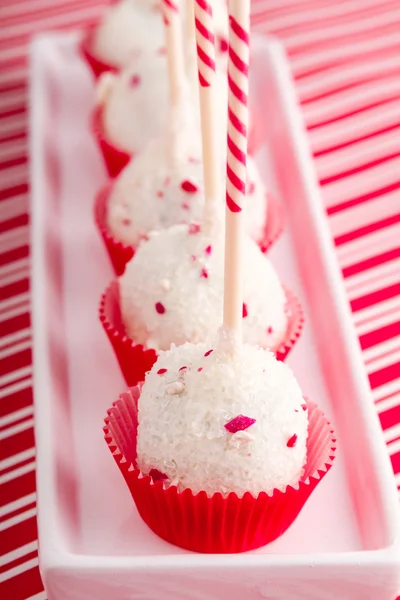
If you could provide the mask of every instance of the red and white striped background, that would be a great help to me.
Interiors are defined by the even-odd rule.
[[[400,488],[400,0],[253,0],[253,30],[273,32],[283,40],[288,51],[307,128],[329,221],[362,349],[374,397],[397,482]],[[32,415],[32,384],[29,274],[29,200],[27,130],[28,105],[27,50],[31,35],[46,29],[69,29],[95,22],[106,0],[0,0],[0,368],[0,596],[6,600],[46,599],[38,571],[35,480],[35,449]]]

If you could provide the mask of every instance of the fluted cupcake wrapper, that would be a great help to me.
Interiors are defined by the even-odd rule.
[[[156,360],[158,355],[154,349],[147,349],[141,344],[137,344],[126,335],[120,308],[119,295],[119,286],[118,281],[113,281],[102,296],[99,309],[99,317],[117,358],[123,375],[127,384],[132,387],[143,381],[146,373],[150,370]]]
[[[98,230],[103,240],[107,250],[116,275],[119,276],[123,274],[126,265],[133,256],[135,252],[134,248],[119,241],[110,233],[107,224],[108,201],[113,184],[111,183],[100,189],[95,198],[94,213],[95,222]]]
[[[304,326],[304,312],[300,301],[292,291],[285,287],[284,288],[286,299],[286,304],[285,309],[288,320],[288,324],[285,339],[275,351],[276,358],[280,361],[284,361],[300,337]]]
[[[103,110],[101,106],[97,106],[94,110],[92,116],[92,130],[98,145],[102,153],[103,157],[108,173],[111,178],[115,178],[129,162],[133,155],[118,149],[108,141],[105,135],[102,118],[102,114]]]
[[[113,182],[111,182],[99,190],[96,196],[94,206],[94,216],[96,225],[103,239],[116,275],[119,276],[123,274],[126,265],[133,256],[136,248],[123,243],[113,236],[109,230],[107,221],[108,207],[108,203],[113,184]],[[284,224],[283,209],[279,202],[272,196],[268,193],[267,214],[265,226],[262,238],[258,242],[259,247],[263,253],[267,253],[282,233]]]
[[[294,521],[313,491],[332,466],[336,452],[336,439],[331,423],[317,406],[307,400],[309,424],[307,447],[307,460],[302,478],[296,487],[288,486],[284,492],[275,489],[270,495],[263,492],[255,497],[247,491],[242,498],[231,492],[226,498],[217,492],[210,497],[204,491],[194,495],[190,489],[179,491],[176,486],[167,486],[161,481],[154,482],[150,476],[143,475],[136,466],[136,446],[138,421],[137,404],[140,393],[140,385],[122,394],[107,413],[104,430],[105,440],[128,487],[141,517],[151,530],[164,540],[188,550],[206,553],[235,553],[249,551],[268,544],[283,534]]]
[[[79,50],[82,56],[85,60],[89,66],[95,78],[98,79],[103,73],[108,72],[116,72],[119,70],[115,67],[100,60],[94,56],[91,49],[92,47],[93,36],[95,28],[95,25],[87,29],[82,38],[79,45]]]
[[[120,305],[119,283],[117,279],[110,284],[101,297],[99,309],[99,318],[110,341],[119,363],[123,375],[128,386],[133,386],[144,380],[146,374],[152,367],[158,356],[155,349],[147,348],[141,344],[136,344],[134,340],[128,337],[123,322]],[[290,290],[284,289],[287,298],[286,309],[288,317],[288,323],[287,336],[275,352],[277,360],[284,361],[299,338],[304,324],[304,317],[300,301]]]

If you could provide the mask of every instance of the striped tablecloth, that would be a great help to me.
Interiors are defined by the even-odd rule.
[[[329,221],[367,371],[397,482],[400,487],[400,0],[253,0],[253,26],[255,31],[275,33],[284,43],[290,58]],[[29,274],[29,199],[27,129],[28,109],[27,52],[31,35],[44,30],[77,28],[95,22],[102,10],[106,0],[0,0],[0,409],[0,597],[6,600],[45,599],[38,567],[35,479],[35,447],[32,414],[32,382]]]

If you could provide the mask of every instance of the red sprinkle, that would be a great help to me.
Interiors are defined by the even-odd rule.
[[[131,219],[129,218],[124,218],[122,222],[124,226],[125,225],[127,226],[131,224]]]
[[[185,180],[181,182],[181,189],[188,193],[195,193],[198,191],[198,187],[195,184],[188,180]]]
[[[189,226],[188,231],[190,235],[199,233],[201,229],[199,224],[193,223],[192,222]]]
[[[212,250],[212,246],[210,245],[205,249],[205,253],[208,255],[211,255]]]
[[[201,276],[202,278],[206,278],[207,279],[209,277],[208,272],[205,268],[202,268],[201,272]]]
[[[164,182],[164,186],[167,187],[169,186],[171,179],[168,175],[166,178],[165,176]]]
[[[158,54],[161,55],[165,55],[166,53],[166,47],[161,47],[160,49],[159,47]]]
[[[249,315],[248,314],[247,306],[244,302],[243,304],[242,309],[242,317],[245,318]]]
[[[269,334],[272,334],[273,333],[273,329],[270,325],[267,330],[268,335]]]
[[[187,368],[187,366],[182,366],[179,370],[180,371],[188,369]]]
[[[156,194],[158,198],[160,198],[164,197],[164,192],[160,190],[156,192]]]
[[[293,434],[293,435],[287,442],[287,447],[291,448],[295,446],[297,441],[297,434]]]
[[[220,37],[222,38],[219,38],[219,48],[221,53],[227,52],[229,47],[228,45],[228,41],[224,38]]]
[[[255,185],[254,182],[249,182],[249,183],[247,187],[247,192],[249,195],[253,194],[255,189]]]
[[[157,469],[151,469],[149,473],[150,476],[153,480],[153,482],[168,480],[168,476]]]
[[[141,81],[141,79],[140,75],[136,74],[130,78],[129,83],[130,87],[136,88],[140,83]]]
[[[158,370],[157,373],[159,375],[165,374],[167,371],[167,369],[166,368],[162,368]]]
[[[199,164],[200,162],[198,158],[193,157],[189,157],[189,163],[195,164]]]
[[[140,239],[143,241],[148,241],[149,239],[149,238],[148,234],[144,233],[142,234],[140,234]]]
[[[191,209],[190,208],[189,204],[185,202],[183,202],[181,206],[182,206],[182,209],[187,210]]]
[[[251,418],[240,414],[234,418],[230,421],[224,425],[228,432],[233,433],[231,434],[241,431],[245,430],[255,423],[257,419]]]
[[[200,372],[204,369],[201,367],[200,367],[198,368],[198,372]]]
[[[158,314],[163,314],[167,311],[166,310],[164,306],[161,302],[157,302],[155,305],[155,308]]]
[[[210,355],[213,351],[213,349],[211,349],[207,351],[204,355],[204,357],[206,357]]]
[[[302,404],[301,407],[303,410],[304,411],[308,410],[307,409],[307,405],[306,404]]]
[[[194,262],[197,260],[197,259],[195,255],[191,255],[191,261]]]

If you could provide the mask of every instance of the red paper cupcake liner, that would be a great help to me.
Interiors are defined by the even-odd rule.
[[[95,78],[98,79],[102,73],[109,72],[118,72],[117,68],[98,59],[93,55],[91,50],[94,33],[96,25],[88,28],[80,42],[79,49],[82,56],[89,66]]]
[[[135,252],[134,248],[119,241],[110,234],[107,223],[108,201],[112,187],[112,182],[100,189],[95,199],[94,212],[95,222],[104,242],[116,275],[119,276],[123,274],[126,265],[133,256]]]
[[[151,369],[158,356],[154,349],[146,349],[142,344],[137,344],[126,335],[120,308],[119,295],[119,286],[118,281],[113,281],[101,298],[99,310],[99,318],[110,341],[120,366],[123,375],[128,386],[133,386],[143,381],[147,372]]]
[[[138,386],[121,395],[108,412],[104,428],[105,440],[126,482],[141,517],[151,530],[164,540],[188,550],[205,553],[235,553],[249,551],[268,544],[285,532],[294,521],[313,491],[332,466],[336,452],[336,439],[330,422],[317,406],[307,400],[309,424],[307,446],[307,460],[302,477],[297,487],[288,486],[284,492],[275,489],[271,495],[263,492],[256,497],[247,492],[240,499],[234,492],[225,497],[218,492],[210,497],[204,491],[194,495],[190,488],[180,492],[176,486],[166,487],[162,481],[153,482],[150,476],[144,476],[136,467],[136,444],[138,420],[137,407],[140,390]]]
[[[97,106],[94,111],[92,117],[92,128],[94,135],[102,153],[103,157],[108,173],[111,178],[115,178],[129,162],[133,155],[118,149],[107,140],[105,136],[102,118],[102,114],[103,110],[101,106]]]
[[[288,319],[288,326],[285,340],[281,344],[275,351],[276,359],[284,362],[288,355],[293,348],[300,337],[304,326],[304,312],[300,301],[292,291],[285,287],[284,288],[287,300],[285,308]]]
[[[123,375],[128,386],[133,386],[144,380],[146,374],[152,367],[158,356],[156,350],[145,347],[141,344],[135,344],[134,340],[128,337],[123,323],[120,306],[119,284],[117,280],[112,282],[101,297],[99,309],[99,317],[117,357]],[[277,360],[284,361],[299,338],[304,324],[304,318],[300,300],[289,290],[285,289],[287,299],[286,310],[289,318],[287,336],[285,340],[275,352]]]

